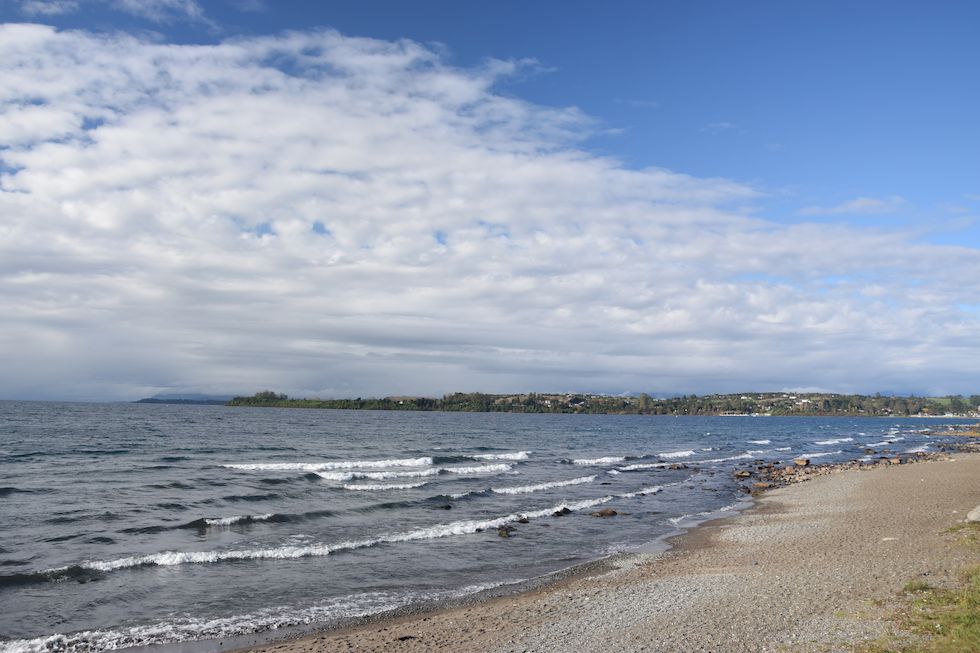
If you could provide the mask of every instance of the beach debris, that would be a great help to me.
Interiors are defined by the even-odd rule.
[[[615,516],[619,513],[615,510],[611,508],[604,508],[597,511],[592,512],[590,516],[597,517],[611,517]]]
[[[807,458],[798,458],[793,461],[795,465],[801,467],[805,467],[810,465],[810,460]]]

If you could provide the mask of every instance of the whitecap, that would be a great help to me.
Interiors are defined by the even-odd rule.
[[[342,486],[344,490],[359,491],[375,491],[398,490],[412,489],[421,487],[427,484],[426,480],[421,482],[400,484],[346,484]]]
[[[516,494],[529,493],[561,487],[589,483],[595,480],[596,476],[592,475],[563,481],[548,482],[539,484],[515,487],[492,488],[493,492],[499,494]]]
[[[610,456],[606,457],[603,457],[591,459],[576,459],[572,460],[572,463],[578,465],[594,465],[611,464],[625,461],[625,457],[619,456]]]
[[[854,441],[852,440],[855,438],[847,437],[845,438],[841,438],[817,441],[813,444],[820,445],[831,445]]]
[[[433,464],[433,459],[429,457],[419,457],[419,458],[364,461],[335,461],[312,463],[293,462],[289,463],[254,463],[224,464],[222,467],[248,471],[297,471],[312,472],[342,469],[361,469],[403,467],[421,467]]]
[[[268,514],[252,515],[244,515],[219,518],[207,518],[204,520],[206,525],[219,527],[232,525],[238,523],[245,522],[264,521],[273,517],[273,513]]]
[[[759,440],[748,440],[747,443],[759,445],[764,445],[771,444],[771,440],[767,439],[763,439]]]
[[[476,460],[508,460],[515,461],[526,460],[532,452],[530,451],[518,451],[520,452],[504,453],[497,454],[493,453],[483,454],[475,454],[467,455],[467,457]]]
[[[691,450],[685,450],[683,451],[679,451],[663,453],[660,453],[659,456],[665,458],[678,458],[687,457],[695,455],[695,451]]]

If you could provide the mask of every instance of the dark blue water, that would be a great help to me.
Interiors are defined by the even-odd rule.
[[[37,651],[49,646],[85,650],[228,636],[295,624],[324,623],[433,598],[443,598],[526,579],[647,543],[675,530],[680,519],[726,510],[744,498],[731,475],[732,467],[755,459],[786,460],[802,455],[827,462],[862,457],[866,447],[901,452],[931,447],[926,430],[954,420],[813,418],[729,418],[361,412],[148,405],[112,405],[0,402],[0,651]],[[598,505],[626,513],[611,520],[588,516]],[[501,524],[516,527],[509,539],[497,535]],[[567,505],[573,513],[559,518],[551,514]],[[670,463],[687,463],[688,469],[670,469]]]

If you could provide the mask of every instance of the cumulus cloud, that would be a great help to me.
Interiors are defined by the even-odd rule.
[[[907,204],[906,200],[899,196],[891,196],[886,198],[860,197],[848,200],[836,205],[827,207],[812,206],[804,208],[798,212],[802,215],[829,215],[852,214],[883,214],[892,213],[902,210]]]
[[[581,148],[594,123],[576,109],[545,107],[495,92],[497,81],[520,73],[521,63],[497,61],[466,69],[449,66],[438,51],[410,41],[381,41],[320,31],[231,40],[215,45],[175,45],[29,25],[0,27],[0,112],[0,251],[0,397],[131,398],[167,389],[249,392],[266,387],[301,395],[436,394],[453,390],[705,391],[810,385],[845,389],[908,388],[961,389],[974,379],[979,316],[956,307],[980,302],[980,289],[961,280],[980,276],[980,255],[973,249],[916,244],[908,234],[826,225],[773,223],[754,217],[751,208],[766,198],[750,186],[726,179],[699,178],[660,168],[634,169]]]

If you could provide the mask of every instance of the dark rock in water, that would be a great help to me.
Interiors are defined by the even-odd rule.
[[[741,470],[734,472],[734,476],[737,478],[747,478],[751,476],[751,472],[746,470]]]
[[[524,524],[525,524],[529,523],[529,519],[525,516],[521,515],[517,521],[517,523]]]
[[[505,538],[509,538],[511,534],[514,530],[512,527],[506,525],[498,527],[498,536]]]
[[[558,517],[566,516],[572,512],[567,506],[560,509],[561,510],[556,510],[553,514],[553,516]]]
[[[601,482],[600,485],[612,485],[612,483],[610,482]]]
[[[610,517],[615,516],[619,513],[617,511],[611,508],[604,508],[597,511],[591,513],[591,516],[596,517]]]
[[[452,509],[452,505],[448,504],[444,504],[438,507],[441,509],[446,510],[450,510]]]

